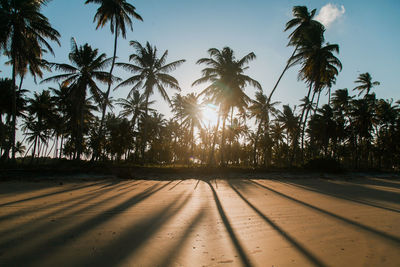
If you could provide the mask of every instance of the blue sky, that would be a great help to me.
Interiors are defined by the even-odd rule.
[[[400,41],[400,0],[373,1],[365,0],[331,1],[297,1],[283,0],[279,1],[253,0],[171,0],[167,1],[155,0],[127,1],[134,5],[144,21],[134,21],[134,31],[128,32],[126,40],[119,38],[118,53],[119,61],[127,61],[132,51],[128,44],[130,40],[137,40],[143,43],[147,41],[156,46],[160,52],[169,49],[169,61],[186,58],[186,62],[172,74],[180,81],[183,95],[189,92],[200,92],[205,86],[191,87],[192,82],[200,76],[201,66],[194,64],[198,59],[207,56],[206,52],[210,47],[220,48],[228,45],[235,51],[238,58],[250,52],[254,52],[258,58],[250,63],[247,74],[260,82],[265,93],[268,95],[294,48],[286,46],[288,33],[283,31],[286,22],[292,18],[291,8],[296,5],[305,5],[310,9],[315,8],[319,11],[324,6],[330,3],[345,12],[327,28],[325,35],[327,42],[340,44],[339,58],[342,62],[344,68],[337,78],[337,84],[332,88],[355,88],[354,81],[360,73],[370,72],[374,80],[380,81],[381,85],[375,89],[378,98],[400,100],[400,87],[396,77],[400,72],[400,55],[398,48]],[[48,54],[47,59],[52,62],[68,62],[68,54],[70,50],[70,38],[75,37],[78,44],[88,43],[111,57],[113,49],[113,39],[108,26],[98,30],[92,20],[98,5],[83,5],[84,1],[51,1],[42,11],[49,19],[54,28],[61,33],[61,48],[54,44],[55,58]],[[306,85],[297,79],[298,67],[288,70],[273,97],[273,101],[280,101],[284,104],[298,105],[300,100],[306,93]],[[153,97],[157,102],[156,109],[170,117],[170,109],[157,93]],[[33,91],[40,91],[53,84],[35,84],[28,77],[24,87]],[[121,88],[111,94],[114,98],[125,97],[130,88]],[[0,61],[1,76],[10,75],[10,69],[3,64],[5,59],[1,56]],[[115,74],[123,78],[130,76],[126,72],[116,69]],[[253,98],[254,88],[246,88],[247,94]],[[169,96],[176,92],[169,89]]]

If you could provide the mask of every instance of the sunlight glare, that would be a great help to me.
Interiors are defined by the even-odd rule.
[[[217,106],[210,103],[206,105],[202,111],[202,115],[203,121],[206,126],[217,126],[218,114]]]

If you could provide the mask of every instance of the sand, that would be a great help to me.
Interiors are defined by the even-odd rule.
[[[170,181],[104,179],[92,180],[57,179],[32,182],[24,181],[10,181],[0,182],[0,266],[275,266],[400,266],[400,180],[366,177],[351,179],[288,178],[283,175],[277,179],[218,179],[206,180],[190,179]]]

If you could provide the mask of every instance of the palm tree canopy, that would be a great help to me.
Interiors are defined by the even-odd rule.
[[[0,114],[7,114],[10,119],[12,112],[12,104],[10,100],[12,98],[13,90],[17,90],[15,84],[14,86],[11,79],[5,78],[1,78],[0,81],[0,96],[1,94],[0,103]],[[22,116],[24,111],[25,110],[27,101],[24,95],[29,91],[25,89],[21,89],[16,91],[16,108],[17,116]]]
[[[144,94],[140,94],[139,91],[132,91],[128,96],[128,98],[124,99],[125,98],[120,98],[117,103],[122,109],[119,115],[122,117],[134,116],[132,117],[136,118],[141,116],[140,115],[144,114],[144,113],[146,109],[145,96]],[[149,100],[148,105],[154,104],[155,101],[150,101]],[[147,109],[152,112],[156,110],[149,108]]]
[[[336,44],[329,44],[329,43],[324,46],[323,45],[310,42],[299,48],[298,52],[291,60],[291,65],[301,64],[301,68],[299,72],[299,79],[304,80],[310,83],[314,83],[314,87],[316,91],[320,90],[323,86],[330,86],[334,82],[335,76],[342,70],[342,65],[340,61],[333,53],[339,53],[339,46]]]
[[[41,7],[49,1],[43,0],[21,0],[17,1],[11,0],[0,0],[0,49],[3,49],[6,55],[10,57],[15,65],[16,70],[21,74],[28,64],[30,65],[30,70],[33,75],[37,74],[42,75],[42,73],[39,66],[43,65],[42,58],[42,53],[48,51],[53,53],[52,48],[46,39],[53,41],[60,44],[58,39],[60,35],[57,30],[52,28],[47,18],[40,11]]]
[[[245,86],[250,85],[260,90],[262,90],[261,84],[257,81],[244,74],[244,71],[248,69],[247,63],[256,58],[255,54],[252,52],[242,58],[237,60],[232,49],[228,47],[225,47],[221,50],[212,48],[208,50],[210,58],[202,58],[197,61],[197,64],[205,64],[207,67],[202,70],[202,77],[194,81],[192,85],[198,85],[207,82],[211,82],[211,84],[200,93],[211,97],[212,101],[220,105],[220,106],[225,114],[231,107],[237,107],[242,112],[247,105],[250,99],[243,91]]]
[[[136,12],[136,8],[125,0],[86,0],[85,4],[93,3],[101,5],[98,8],[93,21],[96,22],[97,20],[97,25],[96,30],[100,27],[104,27],[109,21],[110,25],[110,29],[113,34],[116,28],[117,30],[116,34],[119,35],[120,32],[124,39],[126,36],[126,29],[127,25],[133,31],[133,24],[131,18],[131,16],[141,21],[143,21],[142,17]]]
[[[369,94],[370,90],[374,87],[380,85],[380,82],[376,81],[372,81],[372,76],[367,72],[359,75],[357,81],[356,79],[355,83],[360,84],[353,89],[354,90],[358,90],[360,91],[359,95],[363,94],[361,93],[365,91],[366,91],[366,95]]]
[[[294,18],[286,23],[285,31],[293,28],[297,26],[294,30],[289,36],[289,41],[288,46],[297,46],[312,39],[317,39],[320,43],[324,43],[324,38],[323,34],[325,30],[324,26],[319,22],[313,19],[317,9],[313,9],[310,13],[306,6],[293,6],[293,12]]]
[[[158,57],[157,52],[157,48],[148,42],[143,46],[137,41],[131,41],[130,44],[136,52],[130,55],[129,60],[133,62],[133,64],[129,63],[117,63],[117,65],[137,75],[132,76],[119,84],[115,89],[121,86],[133,85],[130,92],[141,89],[144,89],[144,94],[147,98],[154,93],[154,89],[156,88],[163,98],[165,100],[171,105],[171,101],[167,93],[166,88],[167,87],[180,91],[179,83],[174,77],[168,74],[169,73],[185,62],[185,60],[179,60],[168,63],[166,61],[168,54],[168,49],[163,53],[161,57]]]
[[[257,122],[265,121],[269,122],[269,115],[270,113],[275,114],[277,113],[277,109],[275,107],[276,105],[280,103],[281,102],[276,102],[270,103],[272,102],[268,101],[268,97],[261,92],[262,91],[257,91],[255,96],[257,100],[252,100],[252,104],[249,108],[251,117],[255,117]]]
[[[61,86],[68,86],[72,90],[78,90],[84,97],[86,93],[87,86],[97,102],[100,102],[102,97],[101,91],[98,87],[95,81],[96,80],[105,84],[112,80],[119,80],[119,78],[112,76],[107,72],[103,71],[111,62],[111,58],[107,58],[104,53],[98,55],[98,49],[93,49],[90,45],[86,44],[78,47],[74,38],[71,39],[71,51],[69,54],[69,59],[73,65],[62,63],[63,64],[55,63],[50,63],[50,65],[59,71],[63,71],[64,74],[55,75],[44,80],[40,83],[56,81],[62,81]]]
[[[183,118],[182,125],[186,127],[191,127],[191,126],[200,128],[201,126],[201,113],[202,115],[201,107],[198,101],[199,96],[193,93],[191,93],[183,97],[183,101],[182,116]]]

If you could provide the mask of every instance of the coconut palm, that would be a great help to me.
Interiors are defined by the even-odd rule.
[[[12,127],[13,105],[10,99],[12,99],[15,88],[16,87],[13,83],[11,79],[6,78],[2,78],[0,81],[0,139],[0,146],[3,150],[3,153],[1,157],[4,160],[9,158],[9,152],[11,148],[12,143],[11,141],[13,128]],[[28,91],[24,89],[16,90],[16,117],[25,117],[26,105],[27,101],[25,95]]]
[[[146,107],[145,99],[145,95],[141,95],[139,91],[135,90],[136,91],[131,92],[126,99],[124,98],[119,98],[117,102],[117,103],[122,109],[119,114],[120,117],[127,117],[132,116],[131,120],[132,130],[134,130],[137,122],[137,120],[141,115],[145,113]],[[150,101],[149,100],[148,105],[152,105],[156,101]],[[149,108],[147,109],[152,112],[156,110]]]
[[[131,92],[133,91],[142,89],[145,97],[145,116],[148,116],[149,99],[156,89],[161,95],[164,100],[171,104],[171,101],[166,90],[167,87],[180,91],[179,83],[174,77],[168,74],[186,61],[184,60],[179,60],[168,63],[166,63],[168,53],[168,49],[163,53],[161,57],[158,57],[157,52],[157,48],[148,42],[143,46],[137,41],[131,41],[130,44],[133,48],[135,52],[128,59],[134,63],[117,63],[117,65],[135,74],[119,84],[116,88],[123,86],[131,86]],[[143,136],[144,138],[142,148],[142,158],[147,141],[147,128],[145,122]]]
[[[255,96],[257,100],[252,100],[252,104],[249,108],[250,112],[250,116],[255,118],[258,125],[257,131],[255,137],[254,144],[253,157],[254,165],[257,165],[256,157],[257,151],[258,139],[261,132],[263,125],[266,131],[269,124],[270,118],[270,114],[276,114],[277,111],[275,107],[279,102],[270,103],[269,99],[262,92],[258,91]]]
[[[76,121],[74,122],[77,127],[77,156],[79,160],[83,147],[81,146],[83,137],[84,109],[87,91],[88,89],[97,103],[103,103],[102,93],[96,83],[96,81],[106,84],[111,81],[118,80],[120,79],[113,76],[110,76],[108,72],[103,71],[111,62],[112,58],[106,58],[106,55],[103,53],[99,55],[98,49],[93,49],[90,45],[86,44],[78,47],[75,40],[72,37],[71,44],[72,46],[69,55],[69,59],[73,65],[66,64],[54,63],[49,64],[56,70],[65,72],[66,73],[53,76],[43,80],[42,82],[62,81],[61,86],[68,86],[70,90],[70,96],[74,104],[74,110]]]
[[[197,61],[197,64],[205,64],[207,67],[202,70],[202,77],[193,82],[193,85],[197,85],[208,82],[212,83],[200,93],[209,97],[215,104],[219,105],[219,116],[222,115],[223,124],[222,128],[221,149],[221,164],[224,165],[225,125],[229,110],[233,115],[233,109],[236,107],[242,114],[250,101],[250,98],[244,93],[244,89],[248,84],[260,90],[262,90],[260,83],[243,73],[248,69],[247,63],[256,58],[255,54],[252,52],[237,60],[232,49],[228,47],[225,47],[221,50],[214,48],[208,49],[209,58],[202,58]],[[213,160],[214,145],[211,150],[210,160]],[[218,120],[216,131],[218,131],[219,123],[219,117]]]
[[[359,75],[355,83],[359,84],[361,84],[357,86],[352,90],[358,90],[359,92],[358,96],[360,96],[365,90],[365,95],[368,95],[371,89],[376,86],[380,85],[380,82],[376,81],[372,81],[372,76],[367,72]]]
[[[298,53],[294,56],[293,56],[291,64],[301,64],[301,68],[299,72],[299,78],[305,81],[309,84],[309,89],[306,98],[309,99],[312,88],[313,90],[313,96],[311,102],[313,104],[314,97],[323,87],[328,86],[332,83],[332,79],[337,75],[342,68],[342,65],[340,61],[333,53],[339,53],[339,46],[336,44],[329,44],[323,45],[318,37],[306,40],[298,50]],[[303,125],[301,135],[301,147],[303,152],[304,146],[304,140],[305,126],[310,108],[303,107],[299,123]],[[305,114],[305,118],[303,122],[304,112]]]
[[[101,5],[99,6],[93,20],[97,21],[97,25],[96,30],[100,27],[104,27],[108,22],[110,25],[110,30],[113,35],[114,33],[114,49],[112,61],[110,70],[109,75],[111,76],[114,68],[117,50],[117,40],[120,33],[125,40],[126,36],[127,25],[133,32],[133,25],[131,17],[132,17],[138,20],[143,21],[142,17],[136,12],[136,8],[125,0],[86,0],[85,3],[86,4],[92,3]],[[112,82],[111,79],[108,83],[108,88],[104,95],[104,102],[102,105],[102,114],[100,126],[100,133],[102,129],[106,112],[107,104]]]
[[[0,3],[0,47],[11,60],[12,68],[12,82],[15,86],[17,76],[25,66],[30,65],[33,73],[40,73],[40,68],[36,68],[38,60],[42,57],[44,47],[47,51],[54,52],[46,39],[59,43],[58,39],[60,35],[56,30],[52,28],[47,18],[40,12],[42,6],[48,1],[44,0],[21,0],[17,1],[11,0],[1,0]],[[12,157],[15,160],[15,148],[16,116],[17,104],[16,87],[14,87],[12,99],[12,133],[11,137]]]
[[[287,70],[292,66],[291,63],[293,57],[296,53],[299,47],[311,36],[315,37],[316,36],[319,38],[321,43],[322,43],[324,39],[323,35],[324,31],[324,26],[319,22],[313,19],[316,13],[316,9],[314,9],[309,12],[306,6],[293,6],[293,12],[294,18],[287,22],[286,26],[284,31],[287,31],[295,27],[296,27],[293,31],[289,36],[289,41],[288,46],[294,46],[295,48],[284,69],[273,88],[268,98],[269,102],[272,96],[276,89],[282,77]]]
[[[201,127],[201,113],[202,115],[201,107],[198,101],[199,96],[194,93],[191,93],[183,97],[182,119],[183,119],[181,125],[188,129],[190,129],[189,131],[191,138],[191,157],[195,156],[194,155],[195,136],[194,129],[196,126],[199,130]]]
[[[290,158],[290,153],[288,153],[287,158],[287,162],[291,165],[292,163],[295,151],[295,147],[297,146],[297,138],[299,130],[298,122],[299,118],[295,114],[295,108],[293,109],[288,105],[283,105],[283,111],[280,111],[277,116],[277,120],[283,127],[286,131],[287,146],[292,148],[292,155]]]

